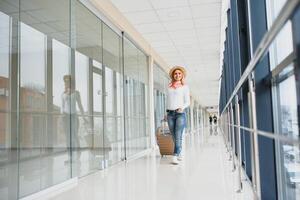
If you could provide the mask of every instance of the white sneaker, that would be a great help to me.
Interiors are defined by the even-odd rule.
[[[173,156],[172,161],[172,163],[176,165],[179,164],[177,157],[178,156]]]
[[[177,157],[178,161],[182,161],[183,159],[183,155],[181,154]]]

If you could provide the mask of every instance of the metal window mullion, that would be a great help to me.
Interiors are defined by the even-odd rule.
[[[102,123],[103,121],[103,138],[102,143],[104,151],[104,152],[106,151],[104,147],[105,147],[105,136],[107,128],[106,122],[107,122],[106,116],[107,118],[106,109],[106,99],[107,95],[106,86],[106,66],[104,58],[104,49],[105,51],[104,44],[104,40],[103,42],[104,34],[104,30],[103,21],[101,24],[101,29],[102,53],[102,92],[102,104],[103,118]],[[109,159],[105,157],[107,156],[104,153],[104,168],[106,168],[107,167],[105,163],[107,162],[105,161]]]
[[[45,76],[46,84],[46,104],[47,112],[52,114],[46,114],[47,122],[46,120],[47,140],[47,146],[52,148],[54,144],[53,140],[56,135],[52,133],[53,131],[53,114],[52,116],[53,108],[53,42],[52,38],[48,37],[46,37],[47,44],[46,45],[46,72]]]
[[[16,163],[15,165],[11,165],[8,169],[10,174],[15,174],[15,176],[9,178],[8,195],[8,199],[17,199],[20,195],[20,134],[20,86],[19,88],[20,82],[20,22],[16,19],[10,17],[10,39],[9,64],[10,88],[9,94],[10,110],[10,141],[12,150],[9,159],[11,163]]]
[[[229,160],[232,160],[233,159],[232,148],[232,143],[233,145],[232,139],[231,128],[230,123],[231,125],[231,119],[230,108],[228,108],[227,111],[227,123],[228,121],[227,126],[228,126],[227,129],[228,136],[229,142],[228,140],[229,145],[227,146],[231,147],[229,149],[230,151]]]
[[[238,152],[238,181],[239,183],[238,188],[238,192],[241,192],[242,190],[242,176],[241,178],[242,172],[242,157],[241,140],[241,134],[240,129],[239,127],[235,130],[237,130]],[[240,114],[239,103],[239,99],[238,95],[236,95],[235,100],[235,104],[236,118],[236,122],[237,126],[241,126],[240,125]]]
[[[121,50],[122,60],[122,67],[123,85],[123,118],[124,128],[123,135],[124,139],[123,143],[124,147],[124,158],[121,159],[127,160],[127,149],[126,139],[127,129],[126,118],[128,117],[127,114],[128,107],[127,109],[128,101],[126,97],[127,89],[127,80],[125,74],[125,61],[124,44],[124,32],[122,32],[121,42],[122,46],[121,44],[122,52]]]
[[[231,124],[230,122],[231,126],[230,125],[231,129],[231,133],[230,133],[232,136],[232,151],[233,167],[233,171],[235,171],[236,167],[236,163],[235,158],[236,154],[235,149],[236,140],[235,135],[235,129],[233,125],[234,125],[234,115],[233,106],[232,104],[234,103],[231,103],[230,106],[230,118]]]

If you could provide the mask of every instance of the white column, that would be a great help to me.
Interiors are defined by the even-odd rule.
[[[149,63],[148,61],[149,67],[148,75],[149,81],[149,101],[149,117],[150,123],[149,121],[150,129],[150,146],[153,150],[156,146],[156,142],[155,129],[155,125],[154,108],[154,99],[153,95],[154,89],[153,72],[153,67],[154,61],[152,56],[149,56]]]

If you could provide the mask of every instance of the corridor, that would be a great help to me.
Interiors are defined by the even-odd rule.
[[[123,162],[117,165],[79,179],[78,184],[58,194],[53,194],[51,200],[98,200],[102,199],[111,200],[172,200],[180,200],[184,199],[188,200],[197,199],[215,200],[253,199],[252,193],[250,187],[246,181],[243,181],[244,189],[242,193],[236,193],[237,185],[236,172],[232,173],[232,162],[228,161],[229,155],[226,151],[222,135],[210,135],[207,128],[203,134],[200,132],[193,135],[187,135],[185,143],[185,159],[178,165],[171,165],[171,157],[165,157],[161,158],[158,154],[153,153],[150,155],[127,162]]]

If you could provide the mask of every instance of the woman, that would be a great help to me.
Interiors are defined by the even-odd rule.
[[[179,164],[178,160],[182,160],[181,149],[182,151],[182,143],[183,131],[186,125],[186,115],[184,111],[190,104],[190,100],[189,87],[185,84],[184,80],[186,76],[186,71],[183,67],[179,66],[175,66],[170,70],[169,75],[171,79],[171,83],[169,85],[167,93],[168,94],[167,115],[168,126],[173,137],[174,145],[175,143],[173,158],[172,160],[173,164]]]
[[[79,91],[76,90],[71,87],[72,84],[75,85],[74,82],[72,82],[71,75],[66,75],[63,77],[64,83],[64,91],[62,95],[61,96],[61,112],[63,116],[63,121],[67,141],[67,147],[70,147],[69,141],[74,148],[80,148],[79,140],[78,136],[79,124],[79,119],[77,115],[76,107],[76,103],[78,105],[80,112],[83,117],[84,114],[84,110],[82,104],[80,95]],[[71,136],[72,141],[70,141],[70,135],[72,135],[72,138]],[[84,121],[87,121],[84,117]]]

